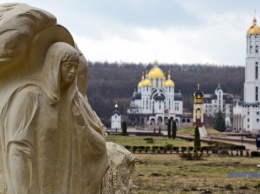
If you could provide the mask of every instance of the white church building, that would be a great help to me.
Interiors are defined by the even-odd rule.
[[[171,78],[170,72],[169,70],[168,74],[167,79],[163,72],[158,66],[157,59],[154,63],[154,67],[148,72],[142,76],[142,80],[138,84],[138,90],[133,92],[133,96],[130,103],[130,106],[127,111],[129,120],[131,120],[132,124],[139,125],[163,125],[167,124],[169,119],[173,119],[179,122],[183,111],[182,93],[175,93],[175,84]]]
[[[115,106],[115,110],[112,112],[111,121],[111,129],[115,130],[118,131],[116,130],[121,130],[121,114],[119,110],[118,109],[118,105],[116,102]]]
[[[260,100],[259,102],[260,76],[259,71],[260,59],[259,44],[260,40],[259,38],[260,32],[260,28],[257,24],[256,18],[253,19],[253,24],[247,32],[246,37],[246,62],[245,71],[244,94],[244,101],[236,102],[236,103],[233,109],[233,130],[241,131],[241,130],[245,131],[254,132],[259,132],[260,128]]]
[[[204,100],[203,104],[204,112],[205,116],[210,117],[215,117],[215,115],[219,112],[221,112],[223,115],[225,119],[226,126],[231,126],[231,120],[233,108],[233,101],[234,97],[232,94],[228,93],[224,93],[223,89],[221,88],[220,83],[213,94],[204,94]]]

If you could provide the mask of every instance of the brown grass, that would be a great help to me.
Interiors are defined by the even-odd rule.
[[[194,146],[194,142],[192,141],[188,141],[181,139],[178,138],[174,139],[169,138],[164,136],[165,137],[149,137],[154,139],[154,143],[147,143],[147,141],[143,139],[147,138],[147,136],[143,137],[144,136],[125,136],[113,135],[109,135],[106,137],[106,141],[109,142],[111,141],[112,142],[119,144],[123,146],[129,145],[130,146],[164,146],[168,144],[172,144],[174,146]],[[201,146],[205,146],[209,144],[207,144],[202,142],[201,145]]]
[[[238,157],[223,157],[212,155],[201,161],[189,161],[181,159],[177,154],[135,154],[136,160],[136,167],[133,176],[134,187],[131,193],[136,194],[164,194],[177,193],[175,194],[184,193],[227,193],[260,193],[260,191],[255,187],[259,186],[259,178],[228,178],[228,172],[260,172],[256,167],[260,160],[256,158]]]

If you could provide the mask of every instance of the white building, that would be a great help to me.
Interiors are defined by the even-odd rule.
[[[121,130],[121,115],[119,110],[118,109],[118,105],[116,102],[115,106],[115,110],[112,112],[111,121],[111,129],[117,130]]]
[[[215,90],[214,94],[204,94],[204,102],[203,107],[204,105],[205,116],[210,117],[215,117],[215,114],[219,112],[221,112],[223,115],[225,119],[226,126],[231,126],[231,121],[233,105],[233,100],[234,96],[233,95],[228,93],[224,93],[222,89],[219,84],[217,88]]]
[[[149,72],[142,76],[142,80],[138,84],[138,90],[133,92],[133,96],[131,100],[129,109],[127,110],[128,116],[131,120],[132,124],[151,125],[163,125],[167,124],[169,119],[173,119],[179,122],[183,111],[182,93],[175,93],[175,85],[171,78],[170,71],[169,71],[167,80],[162,70],[158,67],[158,63],[159,62],[155,61],[154,66]]]
[[[244,101],[237,102],[233,110],[233,130],[239,130],[237,131],[243,130],[253,132],[258,132],[260,129],[260,111],[259,90],[260,86],[259,67],[260,59],[259,46],[259,42],[260,28],[257,24],[256,18],[253,19],[253,24],[247,32],[246,39],[246,62],[245,71],[244,94]]]

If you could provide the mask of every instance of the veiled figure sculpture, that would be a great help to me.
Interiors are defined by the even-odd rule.
[[[64,27],[57,25],[55,17],[45,11],[22,4],[2,4],[0,8],[0,82],[5,84],[0,85],[0,138],[1,144],[0,167],[0,193],[15,194],[99,194],[101,182],[108,167],[108,161],[104,133],[104,127],[100,120],[92,109],[87,100],[86,94],[87,66],[86,60],[75,44],[70,34]],[[20,22],[12,22],[15,20]]]

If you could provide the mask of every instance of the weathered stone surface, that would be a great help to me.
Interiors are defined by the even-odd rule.
[[[106,173],[102,183],[102,194],[130,194],[131,189],[133,184],[132,185],[131,175],[133,172],[135,164],[135,158],[131,152],[130,152],[125,148],[115,143],[111,142],[106,142],[110,166]]]
[[[92,109],[86,97],[87,71],[87,64],[86,60],[76,45],[71,35],[66,28],[56,23],[56,18],[46,11],[23,4],[15,3],[0,5],[0,141],[1,145],[0,162],[0,193],[10,194],[100,194],[100,185],[108,166],[108,160],[106,146],[104,138],[104,127],[100,120]]]

